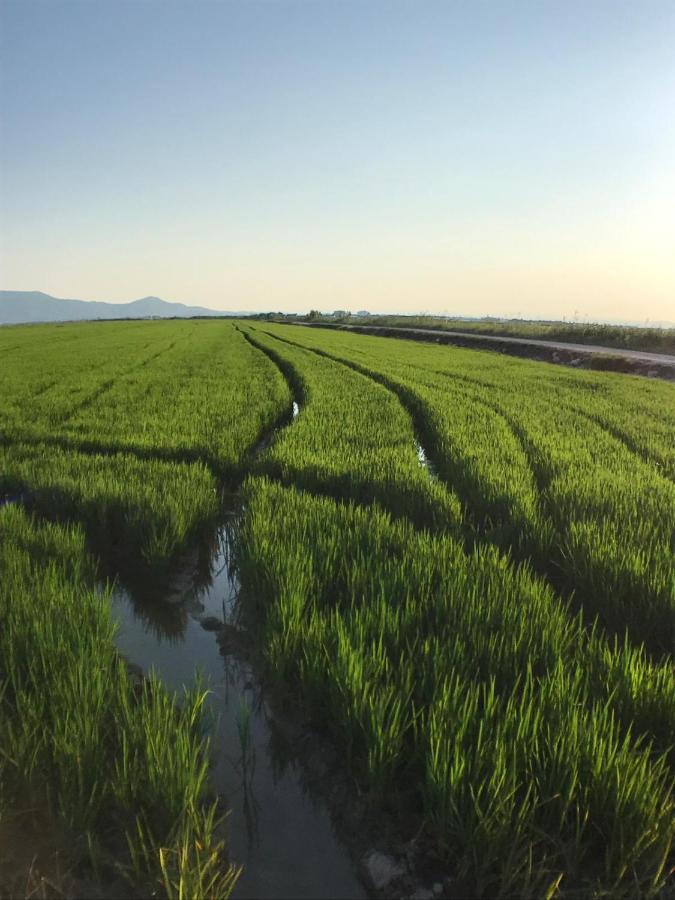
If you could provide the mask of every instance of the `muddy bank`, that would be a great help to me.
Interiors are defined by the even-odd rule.
[[[118,869],[116,861],[101,850],[95,872],[86,860],[88,849],[85,844],[66,831],[54,820],[45,804],[43,808],[28,805],[23,811],[8,813],[0,822],[0,900],[22,897],[75,899],[86,898],[97,900],[113,897],[117,900],[132,900],[145,895],[136,891]]]
[[[675,359],[655,354],[646,354],[612,348],[597,348],[581,345],[566,345],[533,340],[427,329],[414,329],[379,326],[332,325],[325,323],[290,323],[304,326],[348,331],[384,337],[393,337],[480,350],[488,350],[527,359],[564,365],[577,368],[624,373],[675,381]]]

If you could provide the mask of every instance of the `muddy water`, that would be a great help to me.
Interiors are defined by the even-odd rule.
[[[365,896],[347,852],[337,841],[327,810],[312,800],[303,787],[302,775],[281,734],[270,717],[255,673],[236,648],[238,584],[230,565],[231,537],[238,524],[234,515],[218,534],[218,544],[211,561],[211,575],[191,579],[185,572],[159,603],[155,591],[115,589],[112,611],[118,623],[117,645],[128,660],[148,671],[153,667],[167,687],[177,691],[193,682],[196,668],[201,672],[209,690],[208,703],[213,761],[212,782],[231,811],[228,822],[230,856],[245,868],[233,896],[240,898],[360,898]],[[218,641],[216,632],[202,627],[215,625],[214,618],[226,624],[234,640]]]

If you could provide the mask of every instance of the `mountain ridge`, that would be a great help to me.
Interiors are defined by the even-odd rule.
[[[40,291],[16,291],[0,290],[0,324],[26,324],[44,322],[89,321],[95,320],[161,318],[187,318],[197,316],[217,317],[242,315],[243,313],[207,309],[207,308],[166,301],[156,296],[148,296],[127,302],[117,303],[66,298],[58,298]]]

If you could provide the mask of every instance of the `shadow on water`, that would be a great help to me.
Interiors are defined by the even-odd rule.
[[[235,497],[228,498],[224,521],[210,544],[185,557],[180,570],[168,584],[117,586],[113,594],[112,612],[118,624],[117,646],[127,659],[147,671],[153,668],[168,689],[178,691],[193,683],[198,671],[208,689],[207,708],[212,747],[212,785],[227,806],[230,859],[245,866],[234,893],[235,898],[297,898],[366,897],[346,849],[339,842],[326,807],[310,795],[301,768],[280,728],[276,724],[250,656],[250,639],[242,625],[242,598],[233,558],[233,545],[239,525],[240,511]],[[292,418],[299,412],[295,403]]]

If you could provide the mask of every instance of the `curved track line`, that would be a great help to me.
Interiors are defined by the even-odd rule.
[[[416,453],[420,462],[428,473],[430,478],[437,478],[437,466],[427,447],[427,437],[425,423],[418,407],[424,407],[423,402],[409,394],[400,386],[379,373],[375,372],[360,364],[331,354],[321,349],[306,346],[275,335],[267,331],[263,331],[267,336],[296,348],[310,352],[346,367],[383,387],[395,396],[403,410],[409,418],[411,422]]]

